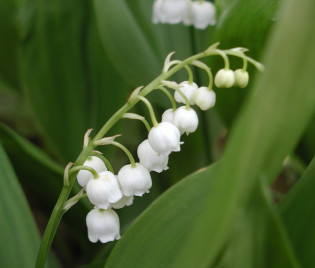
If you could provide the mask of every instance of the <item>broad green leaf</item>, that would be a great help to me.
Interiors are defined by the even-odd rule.
[[[82,46],[84,35],[84,25],[86,21],[86,11],[87,6],[83,0],[75,1],[53,1],[39,0],[35,1],[29,0],[21,0],[19,6],[20,37],[22,42],[21,48],[21,65],[23,85],[35,114],[41,125],[44,133],[53,148],[63,160],[70,161],[77,155],[82,143],[82,137],[87,129],[88,108],[86,84]]]
[[[28,137],[34,136],[38,135],[38,130],[35,126],[33,117],[29,107],[26,102],[25,99],[20,92],[15,91],[3,85],[0,80],[0,121],[5,123],[13,127],[18,132],[22,135]]]
[[[131,84],[136,87],[147,83],[155,78],[161,71],[163,61],[167,54],[172,51],[176,52],[175,57],[179,59],[189,56],[192,52],[191,43],[191,36],[189,28],[179,25],[164,25],[152,23],[152,11],[153,1],[143,0],[119,0],[115,1],[109,0],[94,0],[96,14],[99,28],[105,48],[120,74]],[[178,77],[185,78],[184,73]]]
[[[18,68],[17,52],[18,44],[18,34],[16,26],[16,5],[15,0],[0,0],[0,36],[1,40],[0,45],[0,78],[1,82],[11,89],[15,90],[19,89]]]
[[[193,226],[196,219],[202,208],[202,204],[207,197],[211,188],[220,164],[218,164],[191,175],[171,188],[151,205],[136,221],[117,244],[110,256],[105,266],[106,268],[115,267],[174,267],[172,261],[178,257],[178,253],[185,242],[186,238]],[[295,260],[287,246],[287,241],[276,216],[271,206],[262,192],[261,188],[257,187],[257,192],[253,194],[244,207],[239,209],[229,240],[231,243],[227,244],[224,255],[219,267],[233,267],[227,264],[239,263],[240,265],[234,267],[268,267],[263,265],[272,263],[275,265],[270,267],[291,267],[290,263]],[[244,261],[251,266],[244,266]],[[261,211],[257,218],[257,210]],[[192,267],[185,265],[181,267]]]
[[[189,267],[208,267],[212,264],[227,238],[239,206],[243,205],[252,191],[256,181],[263,175],[269,181],[273,180],[280,168],[283,160],[293,149],[315,110],[315,94],[313,87],[315,80],[313,73],[315,66],[315,52],[313,48],[315,44],[314,31],[313,26],[315,22],[315,2],[310,0],[296,1],[285,1],[283,12],[283,18],[274,31],[266,53],[266,70],[257,83],[233,131],[225,150],[225,157],[214,181],[211,193],[206,199],[202,207],[200,216],[196,219],[194,227],[188,235],[184,245],[174,260],[173,267],[181,267],[185,265]],[[291,20],[294,15],[295,21]]]
[[[0,146],[0,194],[1,198],[0,207],[0,242],[1,246],[0,255],[0,259],[2,267],[19,267],[23,268],[34,267],[39,246],[40,240],[37,229],[26,199],[22,190],[19,184],[9,161],[1,145]]]
[[[47,204],[46,202],[52,204],[57,196],[62,185],[63,168],[52,160],[43,152],[28,141],[17,134],[13,130],[2,124],[0,124],[0,139],[10,158],[20,178],[22,184],[41,196],[43,198],[43,202]],[[51,190],[47,192],[42,190],[47,187]]]
[[[95,23],[95,18],[91,2],[86,0],[56,1],[39,0],[35,1],[27,0],[19,0],[19,7],[20,37],[22,41],[21,50],[21,66],[23,77],[23,84],[35,115],[50,146],[64,162],[73,161],[80,151],[84,134],[88,128],[99,128],[126,98],[126,84],[114,69],[103,48]]]
[[[201,205],[210,188],[215,170],[218,166],[213,166],[202,172],[200,176],[196,173],[188,177],[172,187],[158,199],[142,214],[122,237],[112,252],[106,264],[105,268],[116,267],[171,267],[170,263],[177,254],[178,250],[186,239],[186,234],[190,232],[195,219],[200,212]]]
[[[209,45],[215,42],[220,42],[220,47],[225,49],[235,47],[245,47],[249,49],[248,55],[258,60],[260,59],[271,27],[274,22],[278,20],[279,16],[278,12],[279,0],[218,0],[215,2],[218,10],[218,20],[213,33],[209,31],[207,41]],[[238,88],[226,89],[220,89],[216,90],[217,96],[217,102],[216,107],[223,121],[230,127],[241,106],[247,94],[250,90],[253,84],[254,70],[249,63],[250,78],[250,82],[248,87],[242,90]],[[216,73],[218,69],[223,68],[223,60],[219,57],[209,60],[210,65]],[[235,60],[231,57],[232,69],[236,69],[242,67],[242,60]]]
[[[315,217],[314,213],[315,201],[314,195],[315,183],[315,159],[314,157],[309,166],[296,184],[278,204],[278,209],[282,217],[284,224],[288,230],[288,234],[290,238],[301,263],[305,267],[314,267],[315,265],[314,255],[315,245]]]
[[[262,267],[296,267],[299,265],[296,260],[291,246],[285,230],[279,216],[276,212],[269,194],[266,188],[258,184],[255,190],[244,208],[239,210],[231,232],[223,250],[222,256],[216,265],[214,265],[215,268],[246,267],[253,267],[257,268]]]
[[[90,20],[88,29],[87,42],[88,63],[87,74],[88,80],[91,87],[89,101],[90,101],[89,118],[89,126],[95,128],[96,130],[100,129],[115,111],[126,102],[127,97],[130,93],[131,89],[122,78],[118,75],[105,51],[98,32],[94,10],[92,9],[90,13]]]
[[[137,20],[128,7],[125,1],[121,0],[111,1],[113,0],[95,0],[94,2],[98,25],[105,48],[113,61],[119,72],[123,74],[123,77],[129,81],[133,85],[137,85],[138,86],[148,82],[160,73],[162,67],[162,63],[159,59],[152,45],[141,28],[137,24]]]

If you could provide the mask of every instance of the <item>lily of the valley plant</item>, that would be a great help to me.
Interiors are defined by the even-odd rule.
[[[249,76],[246,69],[248,61],[259,69],[263,68],[261,64],[245,55],[246,49],[238,48],[223,50],[218,49],[218,44],[214,44],[203,52],[190,57],[182,61],[178,60],[171,60],[172,52],[167,56],[161,74],[145,87],[142,86],[134,90],[129,99],[104,125],[94,137],[90,138],[91,130],[87,131],[84,138],[83,149],[74,163],[68,163],[64,173],[64,185],[50,218],[40,248],[37,261],[37,267],[42,267],[63,214],[67,211],[81,199],[86,197],[95,206],[86,217],[86,221],[89,240],[94,243],[98,241],[104,243],[120,238],[119,218],[114,209],[132,205],[134,199],[149,193],[152,183],[150,172],[162,172],[168,169],[168,160],[171,153],[180,151],[182,146],[181,135],[193,133],[198,128],[198,115],[192,106],[195,105],[204,111],[214,107],[216,100],[216,95],[213,89],[214,85],[219,88],[228,88],[233,86],[244,87],[248,84]],[[139,144],[137,151],[138,163],[131,152],[123,145],[116,141],[120,135],[105,137],[106,133],[122,118],[127,118],[140,121],[145,124],[148,131],[148,138]],[[123,166],[116,174],[109,160],[96,150],[98,146],[116,146],[125,152],[131,163]],[[147,97],[153,90],[159,90],[165,93],[170,101],[170,108],[163,113],[161,121],[157,119],[153,108]],[[224,68],[218,71],[214,78],[211,69],[200,60],[210,56],[219,56],[223,58]],[[204,70],[208,76],[209,81],[208,85],[197,85],[194,81],[191,66]],[[139,102],[144,102],[150,114],[152,125],[143,116],[128,112]],[[243,63],[243,68],[233,71],[230,67],[228,56],[237,56]],[[179,83],[171,80],[172,75],[184,68],[187,70],[188,79]],[[69,198],[72,187],[75,183],[79,183],[82,189],[77,195]]]

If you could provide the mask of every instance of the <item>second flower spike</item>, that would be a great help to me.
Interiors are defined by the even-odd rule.
[[[212,2],[202,1],[193,1],[191,5],[191,22],[194,26],[195,28],[200,29],[204,29],[208,27],[208,25],[215,25],[216,21],[216,11],[215,7]]]
[[[157,0],[154,2],[153,9],[153,23],[164,23],[175,24],[183,22],[186,18],[188,13],[188,6],[189,2],[186,0]]]

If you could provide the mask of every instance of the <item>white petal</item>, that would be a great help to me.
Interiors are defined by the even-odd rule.
[[[173,123],[174,112],[173,109],[169,109],[165,111],[162,115],[162,120],[160,121],[165,122]]]
[[[192,3],[192,19],[194,27],[198,29],[204,29],[209,25],[213,25],[217,22],[215,18],[216,14],[215,6],[210,2],[205,1],[203,2],[196,1]]]
[[[160,154],[153,150],[148,140],[144,140],[138,147],[137,152],[140,162],[140,164],[147,168],[150,171],[154,171],[159,173],[163,171],[168,169],[168,155],[164,154]]]
[[[122,198],[122,194],[120,189],[118,183],[116,176],[112,173],[108,171],[103,172],[99,173],[99,178],[95,179],[91,179],[88,183],[86,189],[87,196],[91,203],[99,207],[100,208],[107,209],[111,204],[116,202]]]
[[[192,133],[192,132],[196,131],[196,130],[198,126],[198,117],[195,111],[191,108],[187,109],[185,106],[181,106],[183,107],[179,107],[175,112],[174,117],[174,124],[178,127],[181,132],[186,132],[186,134]]]
[[[160,12],[161,22],[163,23],[176,24],[182,22],[186,16],[188,11],[188,2],[185,0],[164,0],[161,6]]]
[[[87,158],[83,165],[89,167],[93,168],[96,172],[100,172],[108,170],[107,169],[103,161],[98,157],[94,156],[91,156]],[[85,187],[87,183],[93,176],[89,171],[85,170],[80,170],[77,176],[78,183],[83,187]]]
[[[176,126],[168,122],[161,122],[157,127],[153,127],[150,131],[148,137],[149,142],[151,146],[157,153],[164,154],[168,154],[174,151],[178,150],[180,143],[180,132]]]
[[[216,99],[216,95],[214,91],[212,90],[210,90],[206,87],[200,87],[195,95],[194,99],[196,104],[200,109],[204,111],[209,109],[211,108],[215,105]]]
[[[163,3],[163,0],[156,0],[153,5],[153,15],[152,20],[154,24],[155,22],[155,24],[161,21],[160,20],[161,7]]]
[[[110,206],[115,209],[120,209],[126,206],[129,206],[133,204],[134,196],[123,196],[120,200]]]
[[[99,240],[103,243],[110,241],[114,241],[112,240],[120,238],[119,230],[120,230],[119,224],[119,220],[118,216],[114,211],[110,209],[106,210],[102,210],[97,208],[95,208],[88,213],[86,220],[88,231],[88,236],[90,241],[94,243]]]
[[[141,196],[152,187],[152,182],[151,177],[149,172],[145,167],[138,163],[137,162],[135,167],[132,167],[131,164],[123,166],[118,173],[118,180],[122,191],[125,196],[130,196],[134,195],[137,196]]]
[[[179,90],[186,96],[190,104],[192,105],[196,104],[194,102],[194,96],[198,89],[198,85],[193,82],[191,85],[188,81],[185,81],[179,84],[180,86]],[[176,91],[174,95],[175,100],[180,103],[184,103],[185,105],[185,101],[178,91]]]

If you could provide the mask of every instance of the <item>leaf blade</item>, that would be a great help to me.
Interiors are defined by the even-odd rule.
[[[1,262],[4,267],[34,267],[40,240],[32,214],[28,206],[27,201],[19,184],[15,176],[14,172],[6,155],[1,145],[0,146],[0,190],[1,194],[0,213],[1,220],[0,223],[0,235],[1,245],[7,245],[0,252],[0,258]]]
[[[315,246],[314,239],[315,234],[314,221],[315,223],[314,209],[315,203],[313,191],[315,184],[314,178],[315,176],[315,157],[312,161],[300,179],[279,203],[278,206],[278,210],[287,229],[290,238],[303,267],[311,267],[315,265],[315,261],[313,257],[313,254]]]

